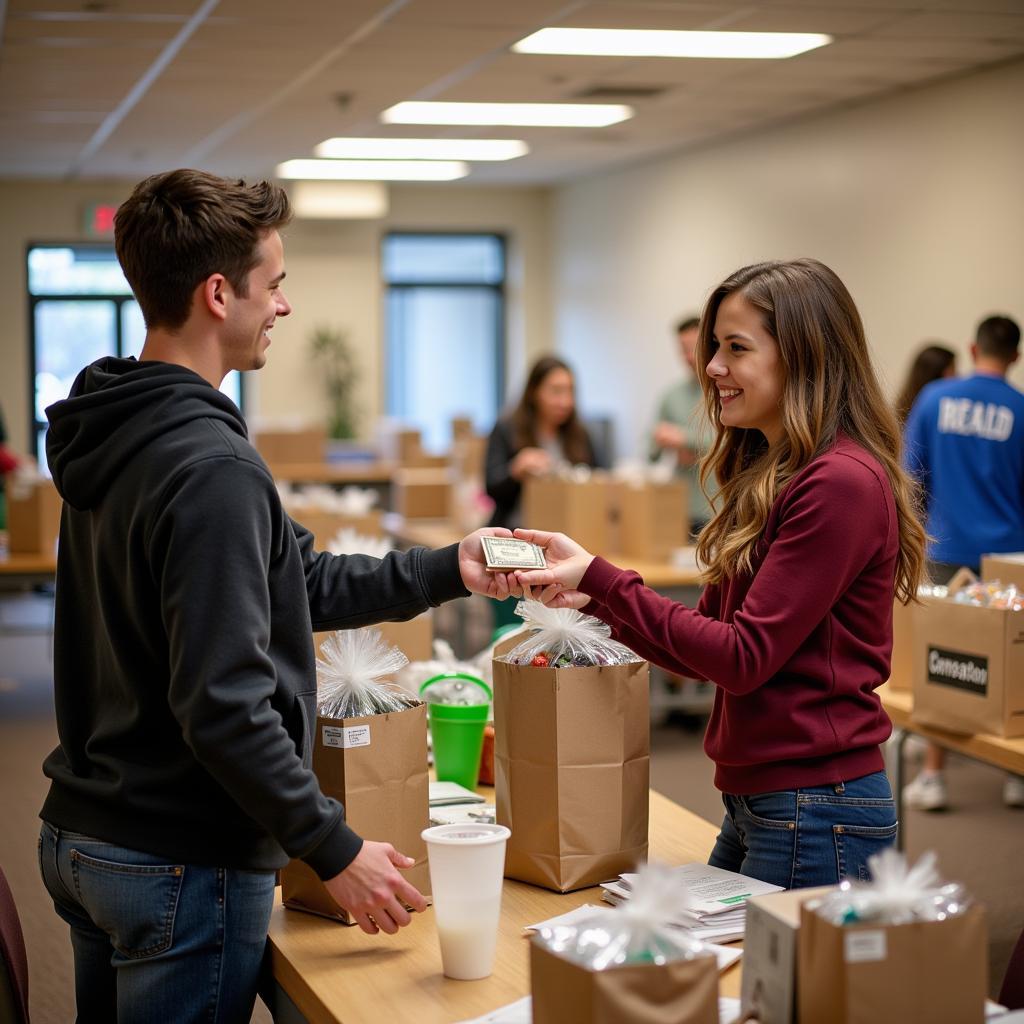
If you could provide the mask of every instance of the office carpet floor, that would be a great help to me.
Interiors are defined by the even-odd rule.
[[[57,742],[53,717],[48,627],[52,606],[47,597],[38,595],[0,596],[0,806],[4,814],[0,830],[0,861],[16,898],[25,935],[30,967],[30,1002],[33,1024],[64,1024],[74,1019],[72,964],[66,928],[55,915],[36,868],[37,815],[48,785],[40,770],[41,761]],[[931,848],[937,851],[942,872],[947,878],[961,880],[988,909],[990,934],[990,994],[997,993],[1013,943],[1024,926],[1024,811],[1008,811],[1001,802],[1002,773],[964,759],[953,758],[948,769],[952,809],[943,815],[908,811],[904,825],[911,857]],[[699,722],[672,716],[652,730],[652,786],[710,821],[720,820],[722,803],[712,785],[712,767],[702,753]],[[486,608],[471,613],[468,646],[482,646],[487,634]],[[260,1005],[253,1016],[253,1024],[267,1024],[271,1018]],[[452,625],[441,616],[437,626],[443,630]]]

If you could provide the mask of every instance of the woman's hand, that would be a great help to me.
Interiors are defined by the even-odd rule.
[[[583,608],[591,598],[576,589],[594,557],[572,539],[561,533],[516,529],[514,533],[516,537],[536,544],[544,549],[547,569],[517,571],[516,578],[522,586],[525,597],[533,597],[553,607]],[[530,592],[531,587],[541,587],[540,594],[534,594]]]
[[[521,481],[527,476],[544,475],[552,470],[552,458],[544,449],[536,447],[527,447],[522,449],[514,456],[509,465],[509,473],[515,479]]]

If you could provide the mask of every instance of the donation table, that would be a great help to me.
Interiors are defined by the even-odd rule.
[[[483,1015],[529,994],[529,944],[522,929],[587,903],[600,904],[600,889],[595,887],[563,895],[506,879],[503,890],[502,911],[494,973],[479,981],[456,981],[444,978],[432,908],[395,935],[368,936],[356,927],[343,925],[276,905],[270,927],[269,940],[276,991],[275,1020],[280,1024],[306,1020],[314,1024],[404,1024],[450,1024]],[[650,859],[672,864],[707,860],[718,828],[653,791],[650,795]],[[739,997],[740,968],[737,963],[721,976],[721,995]]]
[[[966,734],[951,732],[917,722],[913,718],[913,692],[903,689],[893,689],[888,685],[883,685],[877,691],[892,722],[896,739],[895,754],[891,767],[892,783],[900,829],[898,835],[898,848],[905,848],[905,821],[903,813],[904,758],[903,749],[907,734],[913,733],[950,750],[991,766],[1024,776],[1024,738],[1009,739],[986,733]]]

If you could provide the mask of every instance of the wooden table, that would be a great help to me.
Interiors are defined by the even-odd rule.
[[[10,554],[0,559],[0,583],[7,582],[19,584],[33,584],[53,581],[56,571],[56,554],[34,553],[32,554]]]
[[[523,928],[587,903],[600,903],[599,888],[561,895],[518,882],[505,881],[495,969],[489,978],[473,982],[444,979],[432,909],[394,936],[367,936],[360,930],[276,906],[270,926],[270,946],[274,977],[302,1016],[312,1024],[404,1024],[450,1024],[479,1016],[529,994],[529,951]],[[651,792],[650,857],[671,864],[707,860],[718,828],[656,793]],[[721,975],[721,995],[739,996],[740,970],[738,963]]]
[[[964,734],[951,732],[918,722],[913,719],[913,693],[909,690],[891,688],[887,683],[877,691],[896,731],[895,755],[892,767],[892,780],[898,820],[901,824],[898,839],[899,849],[904,847],[903,807],[902,794],[905,778],[903,749],[907,735],[912,732],[945,748],[1006,771],[1024,775],[1024,738],[1008,739],[991,734]]]

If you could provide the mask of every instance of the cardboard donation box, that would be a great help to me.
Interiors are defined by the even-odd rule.
[[[25,483],[13,480],[7,486],[7,524],[9,549],[12,554],[54,554],[60,529],[61,499],[53,483],[48,480],[38,480]]]
[[[687,544],[689,531],[687,485],[682,480],[663,483],[645,482],[638,486],[626,482],[615,485],[613,502],[617,513],[618,529],[617,551],[631,557],[655,561],[666,561],[674,550]]]
[[[718,969],[715,957],[711,955],[659,964],[631,964],[594,970],[555,954],[533,939],[531,943],[530,957],[533,1024],[718,1024]]]
[[[599,554],[609,553],[611,546],[611,484],[604,475],[595,473],[586,481],[569,480],[556,477],[533,477],[524,481],[522,495],[522,523],[526,528],[565,533],[591,552]]]
[[[426,847],[420,833],[429,826],[426,705],[421,705],[403,711],[350,719],[317,718],[313,758],[313,767],[324,793],[344,804],[347,823],[365,839],[391,843],[397,850],[415,859],[416,863],[402,875],[425,896],[430,892]],[[312,869],[302,862],[294,860],[281,872],[282,900],[286,907],[302,910],[351,924],[350,915],[335,903]]]
[[[919,921],[892,926],[869,922],[837,926],[803,905],[799,937],[798,1010],[800,1024],[890,1024],[917,1021],[933,1024],[982,1024],[987,987],[987,931],[983,909],[975,905],[962,914],[939,921]]]
[[[949,582],[949,599],[927,597],[914,609],[915,657],[913,665],[914,721],[954,732],[968,733],[985,732],[1007,737],[1024,736],[1024,612],[956,602],[955,594],[975,582],[973,575],[963,569]]]
[[[283,431],[265,431],[257,433],[255,437],[255,445],[260,455],[271,467],[292,465],[306,463],[320,463],[325,460],[327,443],[326,430],[322,427],[301,430]]]
[[[751,897],[746,902],[746,917],[743,941],[743,962],[741,998],[743,1012],[753,1014],[760,1024],[796,1024],[798,941],[801,904],[830,891],[830,887],[808,888]]]
[[[431,469],[403,468],[395,471],[392,481],[394,510],[407,519],[427,518],[438,519],[450,517],[452,510],[452,478],[449,469]]]
[[[545,668],[494,661],[496,820],[513,831],[506,848],[506,876],[561,892],[582,888],[635,869],[647,857],[649,796],[649,696],[648,667],[646,662],[578,668]]]

